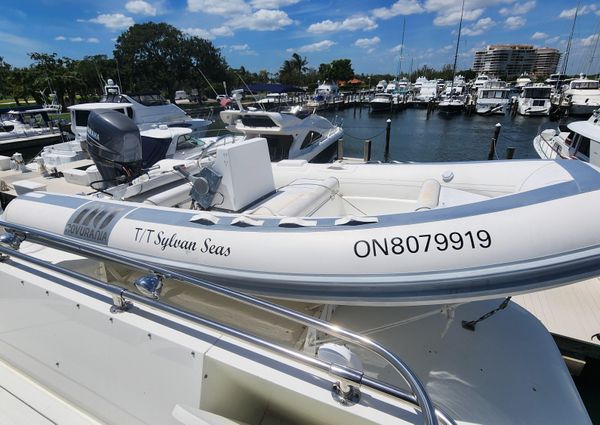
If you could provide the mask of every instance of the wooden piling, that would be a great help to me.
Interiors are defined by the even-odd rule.
[[[506,159],[513,159],[516,148],[514,147],[508,147],[506,151]]]
[[[338,139],[337,148],[337,159],[342,161],[344,152],[343,151],[343,138],[339,138],[341,139]]]
[[[391,124],[391,120],[389,117],[386,122],[386,135],[385,150],[384,155],[385,161],[387,161],[389,157],[389,146],[390,142]]]
[[[363,159],[365,163],[369,162],[371,159],[371,140],[368,139],[364,141],[364,148]]]
[[[493,160],[496,155],[496,144],[500,133],[501,127],[502,127],[500,123],[495,124],[495,132],[490,144],[490,148],[488,154],[488,160]]]

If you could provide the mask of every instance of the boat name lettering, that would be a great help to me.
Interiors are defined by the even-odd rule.
[[[439,251],[488,248],[491,247],[492,241],[490,233],[485,229],[474,231],[468,231],[463,234],[458,232],[414,235],[403,237],[397,237],[366,240],[359,240],[354,243],[354,254],[360,258],[366,258],[370,256],[376,257],[378,255],[391,255],[414,254],[421,252]]]
[[[177,233],[168,234],[164,231],[157,231],[153,229],[135,227],[136,230],[134,238],[135,242],[142,243],[153,244],[161,247],[161,251],[165,251],[167,248],[180,249],[186,251],[197,251],[208,254],[224,256],[229,256],[230,252],[230,247],[214,244],[211,238],[205,238],[203,242],[199,244],[198,242],[180,238]]]

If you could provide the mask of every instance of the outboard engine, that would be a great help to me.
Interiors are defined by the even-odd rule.
[[[103,179],[95,188],[103,188],[128,182],[141,175],[143,161],[142,156],[142,144],[138,127],[131,119],[119,112],[106,109],[91,112],[88,119],[87,130],[87,138],[88,151]]]

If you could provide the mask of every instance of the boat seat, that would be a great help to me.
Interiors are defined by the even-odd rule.
[[[433,179],[427,179],[421,187],[417,200],[415,211],[429,210],[438,206],[441,189],[441,185],[437,180]]]
[[[316,179],[299,179],[290,184],[279,189],[277,193],[258,206],[247,213],[251,215],[266,216],[274,216],[297,217],[310,216],[339,192],[339,181],[332,176],[322,180]]]
[[[429,179],[424,182],[420,190],[415,207],[415,211],[429,210],[440,207],[448,207],[478,202],[491,199],[487,196],[465,190],[442,186],[436,179]]]

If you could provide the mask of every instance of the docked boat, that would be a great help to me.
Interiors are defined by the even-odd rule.
[[[382,80],[378,82],[375,88],[375,91],[378,92],[384,92],[388,84],[386,80]]]
[[[119,86],[109,79],[104,88],[104,94],[98,103],[91,103],[74,105],[68,108],[71,113],[72,122],[78,123],[74,133],[80,133],[82,128],[85,133],[85,124],[91,111],[97,109],[116,109],[115,104],[121,104],[126,115],[132,119],[141,130],[155,128],[160,125],[166,125],[170,127],[186,127],[191,129],[194,135],[199,136],[203,134],[212,121],[207,119],[193,118],[183,110],[156,93],[140,94],[123,94]]]
[[[523,88],[532,84],[533,83],[531,79],[527,73],[522,73],[516,80],[514,85],[518,90],[522,90]]]
[[[538,84],[523,87],[523,88],[517,99],[518,105],[518,113],[522,115],[531,116],[549,116],[551,105],[551,99],[553,87],[549,85]]]
[[[544,130],[534,138],[533,145],[538,155],[543,159],[573,159],[588,162],[595,166],[600,167],[600,111],[595,111],[588,120],[571,122],[564,128]]]
[[[595,228],[557,230],[552,222],[534,219],[548,209],[568,209],[570,215],[589,214],[600,208],[600,173],[584,162],[502,161],[485,163],[403,164],[311,164],[298,160],[270,164],[266,139],[258,138],[218,147],[215,156],[193,161],[160,160],[141,177],[141,160],[134,145],[117,148],[134,142],[133,132],[121,114],[105,113],[90,118],[89,148],[105,185],[96,198],[38,193],[22,195],[11,201],[4,213],[5,222],[29,226],[104,246],[111,251],[216,280],[226,286],[270,297],[341,304],[398,305],[456,302],[504,296],[563,284],[600,273],[600,247]],[[54,188],[46,181],[48,192],[81,193],[81,187]],[[108,161],[105,157],[108,148],[123,155]],[[38,220],[40,216],[54,217],[51,222]],[[185,179],[173,170],[186,170]],[[261,249],[257,251],[254,243],[259,237]],[[295,244],[285,243],[293,236]]]
[[[55,107],[48,105],[42,108],[36,108],[20,110],[10,110],[0,122],[0,152],[15,152],[15,150],[47,145],[63,141],[71,137],[68,133],[64,132],[60,121],[52,118],[52,115],[59,113]]]
[[[569,423],[592,424],[553,340],[538,320],[515,304],[500,299],[440,307],[362,307],[268,302],[168,269],[113,255],[84,241],[73,247],[65,236],[51,236],[30,227],[26,240],[9,238],[12,233],[2,235],[0,274],[0,303],[0,366],[4,423],[113,424],[159,425],[168,424],[204,425],[329,424],[337,420],[358,425],[446,425],[461,424]],[[500,310],[491,320],[477,320],[483,313]]]
[[[476,110],[477,114],[486,115],[498,114],[502,115],[506,114],[510,103],[510,89],[503,83],[496,82],[491,84],[489,82],[477,91]]]
[[[336,83],[333,82],[329,83],[325,83],[319,84],[314,93],[313,98],[306,103],[306,107],[315,111],[319,111],[331,106],[333,106],[337,103],[341,103],[343,100],[338,87]]]
[[[287,93],[268,93],[264,98],[260,99],[256,102],[258,106],[267,109],[271,109],[274,107],[283,106],[287,106],[288,98]]]
[[[472,85],[473,90],[476,91],[483,87],[490,81],[490,77],[485,74],[481,74],[477,76]]]
[[[375,113],[380,112],[390,112],[394,110],[395,106],[395,95],[391,93],[385,92],[378,92],[369,102],[370,111]]]
[[[465,97],[456,95],[455,96],[447,97],[441,99],[438,104],[438,112],[445,114],[453,114],[460,113],[464,110],[465,106]]]
[[[553,103],[558,107],[567,109],[570,115],[583,115],[590,116],[596,109],[600,108],[600,81],[589,79],[582,74],[579,79],[576,79],[570,82],[568,88],[561,93],[555,96]]]

